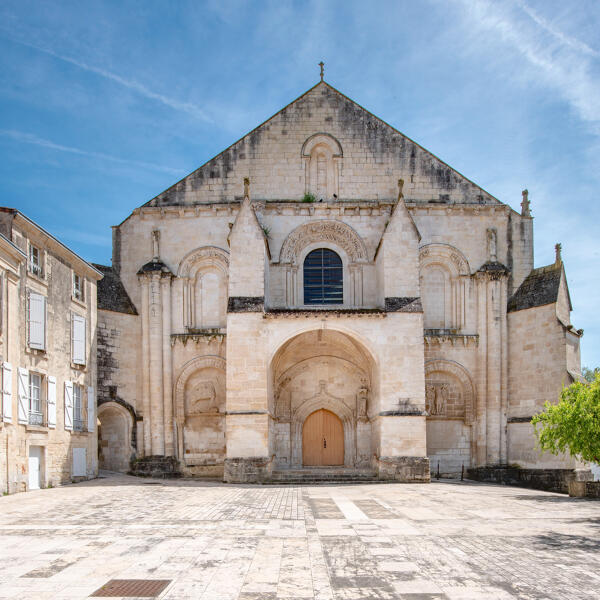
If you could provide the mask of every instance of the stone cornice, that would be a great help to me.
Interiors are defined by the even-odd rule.
[[[264,318],[342,318],[346,317],[357,318],[384,318],[388,315],[382,309],[355,308],[325,309],[317,308],[313,309],[303,308],[294,309],[286,308],[280,309],[270,309],[265,312]]]

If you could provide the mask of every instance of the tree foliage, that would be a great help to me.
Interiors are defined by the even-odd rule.
[[[573,456],[586,461],[600,463],[600,372],[597,372],[592,382],[581,383],[577,382],[563,389],[558,404],[545,403],[544,411],[534,416],[532,422],[538,442],[538,447],[553,454],[559,454],[567,451]]]
[[[582,367],[582,374],[585,380],[590,383],[594,381],[595,377],[599,374],[600,374],[600,367],[590,368],[586,367]]]

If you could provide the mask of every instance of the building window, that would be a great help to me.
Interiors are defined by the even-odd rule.
[[[79,275],[73,272],[73,298],[80,301],[84,302],[84,282],[83,278]]]
[[[71,329],[72,353],[72,363],[80,365],[86,365],[86,319],[76,313],[72,313],[71,319],[72,325]]]
[[[29,251],[28,268],[31,273],[41,278],[43,274],[42,265],[42,254],[41,250],[32,244],[29,244]]]
[[[73,427],[75,431],[83,431],[84,428],[83,425],[82,400],[83,396],[83,387],[77,384],[73,384]]]
[[[42,388],[42,375],[35,373],[29,373],[29,424],[36,425],[43,425],[43,420]]]
[[[29,292],[28,297],[28,309],[27,313],[28,333],[28,344],[30,348],[45,350],[45,344],[46,308],[46,298],[39,294],[33,292]]]
[[[329,249],[321,248],[308,253],[304,261],[304,305],[322,305],[343,304],[343,268],[341,259],[338,254]]]

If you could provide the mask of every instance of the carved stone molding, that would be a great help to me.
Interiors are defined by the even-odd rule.
[[[331,242],[337,245],[345,251],[351,262],[367,262],[367,249],[362,239],[354,229],[341,221],[329,220],[316,220],[301,225],[295,229],[288,235],[283,244],[280,253],[279,262],[283,264],[297,264],[297,260],[303,248],[315,242]]]
[[[464,255],[456,248],[448,244],[432,243],[421,247],[419,251],[419,257],[421,268],[427,264],[438,262],[449,266],[453,266],[456,271],[456,275],[470,275],[471,273],[468,261]]]
[[[196,249],[186,255],[179,264],[177,275],[180,277],[188,277],[192,276],[192,271],[194,266],[199,265],[211,264],[220,267],[227,274],[229,263],[229,252],[215,246],[205,246]]]

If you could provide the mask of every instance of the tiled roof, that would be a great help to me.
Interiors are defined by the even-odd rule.
[[[137,315],[138,313],[123,285],[118,274],[109,266],[94,264],[93,266],[101,272],[104,276],[98,283],[97,290],[97,301],[98,309],[107,310],[133,315]]]
[[[511,312],[535,307],[553,303],[557,301],[562,273],[562,263],[558,262],[551,265],[533,269],[520,286],[515,293],[509,300],[507,310]]]

